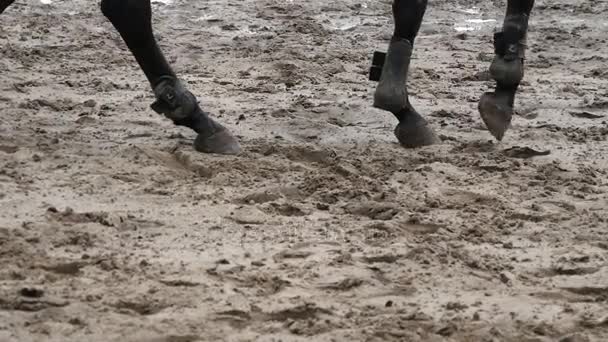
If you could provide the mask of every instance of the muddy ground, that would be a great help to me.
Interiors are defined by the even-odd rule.
[[[531,21],[525,80],[519,94],[513,126],[502,143],[494,142],[477,115],[476,100],[493,85],[485,73],[492,55],[492,32],[502,19],[504,1],[432,0],[417,43],[411,74],[411,100],[441,134],[442,144],[414,150],[399,148],[392,134],[395,118],[370,106],[375,84],[366,80],[372,51],[385,49],[391,30],[390,1],[192,1],[155,4],[154,24],[163,49],[201,103],[239,136],[246,152],[236,157],[197,154],[191,147],[193,132],[175,126],[148,108],[153,99],[144,76],[93,0],[43,3],[19,1],[0,18],[0,341],[132,341],[177,342],[216,341],[608,341],[608,145],[607,0],[539,0]],[[531,156],[525,148],[551,154]]]

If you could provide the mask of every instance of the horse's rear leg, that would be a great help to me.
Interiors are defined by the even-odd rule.
[[[524,57],[526,36],[528,28],[528,19],[534,4],[534,0],[508,0],[508,4],[502,32],[496,33],[494,37],[495,57],[490,67],[490,74],[496,82],[495,92],[485,93],[481,98],[478,107],[483,120],[489,130],[498,140],[502,139],[511,122],[516,91],[524,75]]]
[[[16,0],[0,0],[0,14],[2,14],[6,8],[7,8]]]
[[[395,24],[395,29],[382,70],[379,82],[374,95],[374,107],[392,112],[400,120],[395,130],[395,134],[401,144],[406,147],[417,147],[436,143],[438,139],[427,122],[410,104],[407,91],[407,77],[413,48],[413,44],[423,19],[427,4],[427,0],[393,0],[393,13]]]
[[[198,133],[194,146],[196,150],[208,153],[235,154],[241,150],[237,141],[226,128],[213,120],[200,108],[194,95],[186,89],[173,72],[158,46],[153,34],[151,22],[151,9],[150,0],[101,0],[101,8],[103,13],[110,21],[120,34],[148,79],[157,98],[156,102],[152,105],[152,109],[164,115],[170,119],[177,125],[189,127]]]

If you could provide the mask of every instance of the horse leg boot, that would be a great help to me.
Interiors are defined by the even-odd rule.
[[[194,130],[198,135],[194,143],[194,148],[198,151],[207,153],[230,154],[236,154],[240,152],[240,146],[235,137],[224,127],[212,119],[199,106],[195,96],[184,87],[170,67],[159,47],[153,35],[151,20],[151,9],[150,0],[101,0],[101,9],[104,14],[118,31],[145,74],[151,85],[157,100],[151,107],[156,112],[164,115],[178,125],[188,127]]]
[[[503,24],[502,31],[495,34],[494,39],[495,56],[490,68],[490,75],[496,82],[495,92],[488,92],[482,95],[478,108],[482,119],[488,129],[495,138],[500,141],[509,127],[513,116],[515,95],[519,85],[524,75],[524,58],[528,25],[528,19],[534,4],[534,0],[508,0],[507,12]]]
[[[388,111],[394,114],[399,121],[394,133],[403,147],[417,147],[434,144],[439,140],[428,123],[413,107],[409,101],[407,90],[407,78],[413,47],[413,43],[423,19],[427,4],[427,0],[394,0],[392,8],[395,24],[395,30],[386,55],[379,82],[374,95],[374,107]]]

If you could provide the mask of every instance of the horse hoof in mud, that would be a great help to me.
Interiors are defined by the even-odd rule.
[[[481,117],[484,123],[490,132],[498,141],[502,140],[511,123],[513,112],[513,108],[509,105],[509,101],[507,97],[493,92],[488,92],[483,94],[479,102],[478,109]]]
[[[407,114],[403,115],[399,123],[395,128],[394,133],[400,144],[404,147],[409,148],[413,148],[432,145],[440,142],[440,139],[439,139],[430,125],[422,116],[412,109]]]
[[[235,155],[241,153],[241,148],[236,138],[231,134],[229,130],[221,126],[221,129],[209,135],[207,134],[198,134],[193,145],[196,151],[206,153],[211,153],[229,155]]]

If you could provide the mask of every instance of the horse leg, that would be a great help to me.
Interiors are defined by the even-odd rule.
[[[193,144],[197,151],[208,153],[235,154],[240,151],[240,147],[235,137],[224,127],[209,117],[207,113],[201,110],[194,95],[185,88],[170,67],[154,38],[151,21],[151,7],[150,0],[101,0],[101,10],[120,34],[149,81],[157,99],[151,107],[156,112],[164,115],[177,125],[189,127],[199,134]]]
[[[503,137],[511,122],[512,117],[516,91],[524,75],[524,58],[526,37],[528,28],[528,19],[534,5],[534,0],[508,0],[506,15],[504,19],[502,31],[494,34],[495,57],[490,67],[490,74],[496,82],[495,91],[486,93],[481,97],[478,108],[482,119],[493,136],[500,141]]]
[[[6,8],[10,6],[15,0],[0,0],[0,14],[2,14]]]
[[[407,90],[407,77],[413,48],[413,44],[422,22],[427,5],[427,0],[394,0],[392,5],[395,28],[393,36],[390,41],[388,50],[374,97],[374,107],[392,112],[400,121],[395,130],[395,134],[400,143],[406,147],[418,147],[435,143],[439,140],[426,120],[415,110],[409,101]]]

